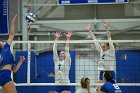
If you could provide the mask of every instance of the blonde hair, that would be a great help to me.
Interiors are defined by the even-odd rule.
[[[85,77],[84,76],[81,80],[81,86],[82,88],[86,88],[88,91],[88,93],[92,93],[90,91],[90,82],[89,78]]]

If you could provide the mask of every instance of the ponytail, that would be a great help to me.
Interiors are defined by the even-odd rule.
[[[115,82],[115,80],[111,79],[110,82],[114,84]]]
[[[90,91],[90,86],[87,86],[88,93],[92,93]]]
[[[113,79],[113,77],[111,73],[111,71],[105,71],[104,73],[104,77],[106,80],[107,81],[108,81],[114,84],[115,82]]]
[[[90,80],[89,79],[85,77],[86,78],[82,78],[81,81],[81,86],[82,88],[86,88],[88,92],[88,93],[92,93],[90,91],[90,87],[89,83],[90,85]]]

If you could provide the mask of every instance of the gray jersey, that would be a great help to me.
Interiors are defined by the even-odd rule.
[[[56,46],[57,48],[57,44],[58,43],[54,42],[53,51],[53,55],[55,67],[54,69],[55,71],[55,83],[67,83],[65,84],[70,83],[69,76],[69,72],[71,65],[71,58],[69,52],[69,47],[65,47],[65,60],[61,60],[60,62],[59,57],[57,53]]]
[[[99,61],[98,64],[99,62],[98,66],[99,64],[98,69],[101,70],[115,70],[116,57],[115,56],[115,50],[114,46],[112,42],[109,42],[109,48],[110,46],[109,50],[105,51],[103,51],[99,43],[97,42],[95,42],[95,46],[98,51],[99,51],[100,55]],[[111,40],[111,38],[108,39]]]
[[[74,93],[88,93],[88,90],[84,88],[81,88]],[[90,88],[90,93],[96,93],[96,89],[92,88]]]
[[[116,58],[115,57],[115,53],[113,52],[109,49],[109,50],[102,52],[100,54],[99,66],[99,70],[115,70],[115,64]]]
[[[55,63],[55,83],[70,83],[69,77],[69,73],[70,67],[63,59],[61,62],[59,59],[57,63]]]

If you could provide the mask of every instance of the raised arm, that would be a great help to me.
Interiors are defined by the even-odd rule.
[[[13,19],[10,26],[10,31],[8,41],[7,41],[10,46],[14,38],[14,33],[15,29],[14,25],[15,27],[15,23],[17,16],[17,14],[16,14]]]
[[[94,28],[91,24],[88,24],[87,29],[89,32],[89,34],[93,40],[96,40],[96,37],[92,31]]]
[[[53,47],[53,54],[54,64],[57,60],[58,62],[59,56],[58,58],[57,47],[57,42],[61,36],[61,32],[56,32],[55,35],[55,39]]]
[[[96,42],[94,42],[96,49],[100,52],[102,52],[102,49],[99,43],[98,41],[97,43],[96,39],[96,37],[92,31],[93,28],[91,24],[90,23],[87,27],[87,28],[92,39],[95,40]]]
[[[17,65],[15,65],[17,66],[12,69],[15,74],[19,69],[23,62],[24,62],[25,58],[24,56],[20,56],[20,59]]]
[[[65,55],[66,65],[67,63],[70,67],[71,61],[71,59],[69,51],[69,42],[72,35],[72,34],[73,33],[69,32],[66,34],[65,35],[67,39],[67,41],[65,47]]]
[[[108,21],[104,21],[103,24],[104,28],[105,28],[108,39],[109,40],[111,40],[111,35],[109,31],[110,27],[108,26],[110,26],[110,22]],[[109,42],[109,44],[110,50],[115,52],[115,48],[113,44],[113,42]]]

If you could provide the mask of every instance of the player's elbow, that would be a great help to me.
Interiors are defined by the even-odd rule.
[[[14,34],[15,35],[14,31],[10,31],[9,38],[11,40],[15,39],[14,38]]]
[[[14,70],[13,69],[13,73],[16,73],[18,71]]]
[[[15,67],[12,71],[14,72],[12,73],[16,73],[17,71],[17,69]]]
[[[10,46],[14,38],[13,36],[9,36],[8,41],[8,43]]]
[[[10,36],[14,37],[15,34],[14,31],[10,31]]]

